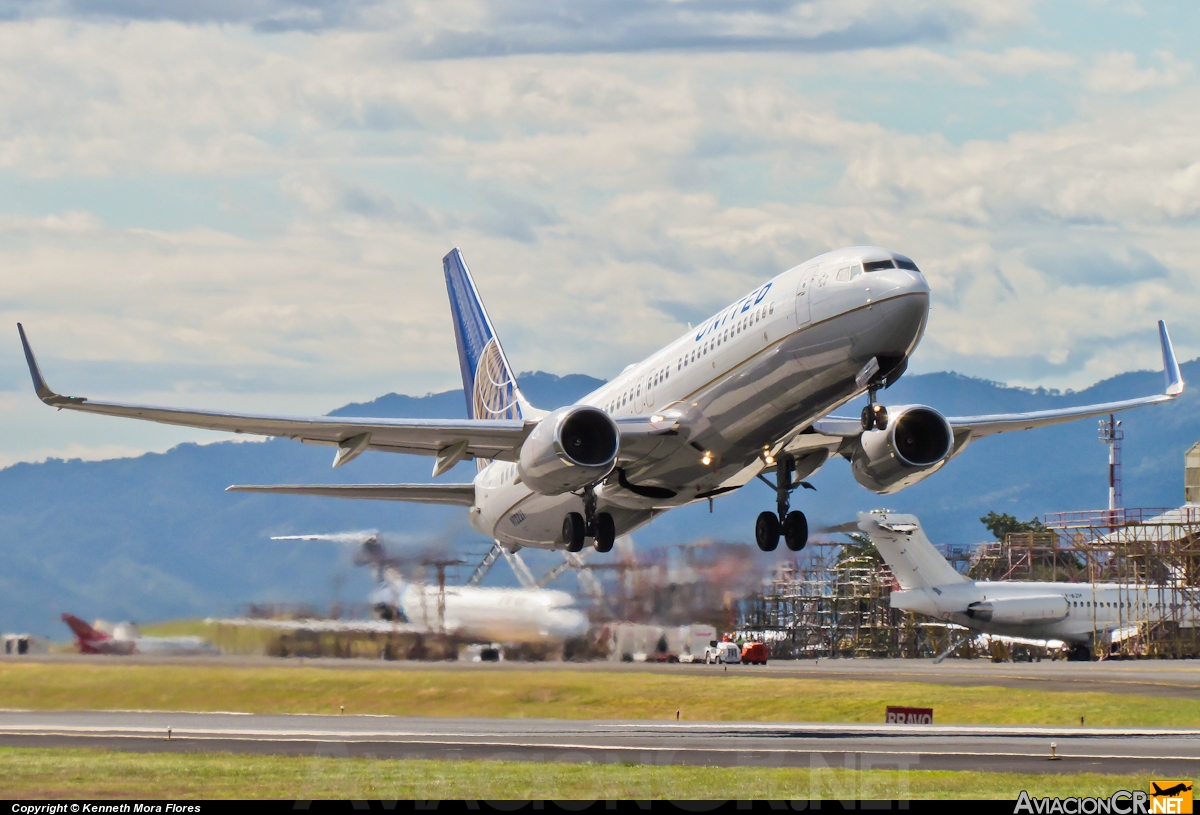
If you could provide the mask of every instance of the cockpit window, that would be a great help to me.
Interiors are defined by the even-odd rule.
[[[864,262],[863,267],[865,272],[872,272],[887,269],[894,268],[893,260],[888,260]]]
[[[896,265],[901,269],[917,272],[919,273],[920,271],[916,264],[910,260],[906,259],[898,259],[896,261]]]

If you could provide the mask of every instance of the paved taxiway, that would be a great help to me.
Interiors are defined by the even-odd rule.
[[[1053,691],[1079,691],[1143,695],[1200,700],[1200,660],[1154,660],[1078,663],[1050,660],[1034,663],[992,663],[986,660],[949,660],[937,666],[930,660],[885,659],[867,660],[772,661],[768,666],[707,666],[700,664],[666,664],[606,662],[522,662],[496,663],[387,661],[379,660],[311,659],[230,656],[196,657],[141,655],[122,657],[82,656],[74,653],[0,658],[0,664],[9,660],[92,665],[180,664],[243,667],[315,667],[335,670],[464,671],[543,671],[642,672],[684,675],[758,676],[789,679],[822,679],[848,682],[867,681],[910,682],[960,686],[985,686]]]
[[[917,729],[890,725],[640,721],[581,721],[512,719],[431,719],[370,716],[257,715],[224,713],[100,712],[44,712],[0,711],[0,746],[84,746],[133,751],[211,752],[216,751],[343,757],[482,759],[616,763],[789,767],[835,767],[1059,773],[1089,772],[1158,774],[1164,777],[1193,777],[1200,773],[1200,730],[1162,730],[964,726],[924,726]],[[1060,760],[1049,759],[1053,741]]]

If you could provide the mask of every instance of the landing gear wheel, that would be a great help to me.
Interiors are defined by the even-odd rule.
[[[780,534],[780,523],[775,513],[764,511],[757,518],[755,531],[756,541],[760,549],[765,552],[774,551],[778,545]]]
[[[611,514],[604,512],[596,514],[594,545],[597,552],[602,553],[609,553],[612,549],[616,538],[615,523]]]
[[[877,430],[886,430],[888,423],[888,415],[886,407],[878,404],[873,403],[864,407],[861,416],[861,424],[864,431]]]
[[[582,550],[586,534],[584,518],[580,513],[570,512],[565,516],[562,529],[562,536],[568,552],[576,553]]]
[[[1080,644],[1072,647],[1068,655],[1068,661],[1083,661],[1085,662],[1092,661],[1093,655],[1091,647]]]
[[[787,548],[794,552],[800,552],[805,546],[808,539],[808,526],[806,517],[803,512],[793,511],[788,513],[782,526],[782,532]]]

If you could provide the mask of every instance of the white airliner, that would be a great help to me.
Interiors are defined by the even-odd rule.
[[[870,538],[902,588],[891,593],[890,606],[952,622],[977,632],[1024,639],[1054,639],[1073,644],[1076,657],[1090,656],[1096,638],[1112,637],[1112,633],[1168,619],[1192,626],[1200,625],[1200,591],[1190,588],[1143,584],[1038,582],[1030,581],[973,581],[955,570],[929,541],[915,516],[881,510],[859,514],[859,528]]]
[[[369,601],[386,623],[403,617],[414,631],[443,632],[474,641],[512,644],[558,642],[584,636],[589,629],[589,620],[570,593],[537,587],[527,588],[501,588],[470,586],[444,586],[406,579],[373,532],[276,536],[273,540],[331,541],[359,546],[356,563],[373,566],[377,586]],[[306,621],[309,625],[295,626],[340,631],[386,631],[394,629],[374,621]],[[271,627],[269,620],[246,623]]]
[[[435,478],[465,459],[476,459],[480,468],[472,484],[417,484],[233,486],[232,490],[451,504],[468,507],[472,526],[505,546],[580,549],[589,537],[598,551],[609,552],[617,535],[629,533],[667,510],[736,490],[759,476],[776,491],[776,508],[758,515],[755,538],[762,550],[773,551],[782,535],[789,548],[799,551],[808,539],[805,514],[790,509],[790,494],[836,453],[849,461],[857,482],[876,493],[890,494],[933,474],[977,438],[1164,402],[1180,394],[1184,386],[1164,323],[1158,323],[1167,385],[1164,394],[1105,404],[1030,413],[947,418],[930,406],[880,406],[875,394],[900,378],[926,327],[930,289],[914,261],[879,247],[852,247],[818,256],[773,278],[576,403],[549,412],[535,408],[523,396],[460,251],[454,248],[443,260],[467,404],[466,420],[416,420],[326,417],[294,418],[119,404],[61,395],[48,388],[20,326],[23,345],[38,397],[53,407],[238,433],[283,437],[337,447],[333,465],[341,467],[368,449],[433,456]],[[865,392],[871,399],[861,418],[836,418],[830,413]]]

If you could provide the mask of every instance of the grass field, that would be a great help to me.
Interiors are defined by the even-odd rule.
[[[1037,796],[1109,795],[1118,789],[1146,789],[1143,777],[1094,775],[1029,775],[927,771],[859,771],[840,769],[780,769],[578,764],[539,764],[518,762],[389,760],[214,754],[139,754],[80,749],[36,749],[0,748],[0,775],[4,780],[4,795],[9,798],[168,798],[387,799],[552,799],[705,798],[725,800],[743,798],[806,799],[958,798],[1013,799],[1022,788]]]
[[[526,717],[576,719],[674,719],[677,709],[686,720],[882,722],[886,705],[933,706],[937,723],[1077,725],[1083,715],[1090,726],[1200,726],[1200,701],[1127,695],[935,685],[918,683],[778,678],[712,671],[690,675],[580,671],[412,671],[342,670],[295,666],[267,667],[200,665],[157,665],[0,663],[0,699],[4,708],[49,710],[120,709],[278,713],[336,713],[344,704],[346,713],[444,717]]]

